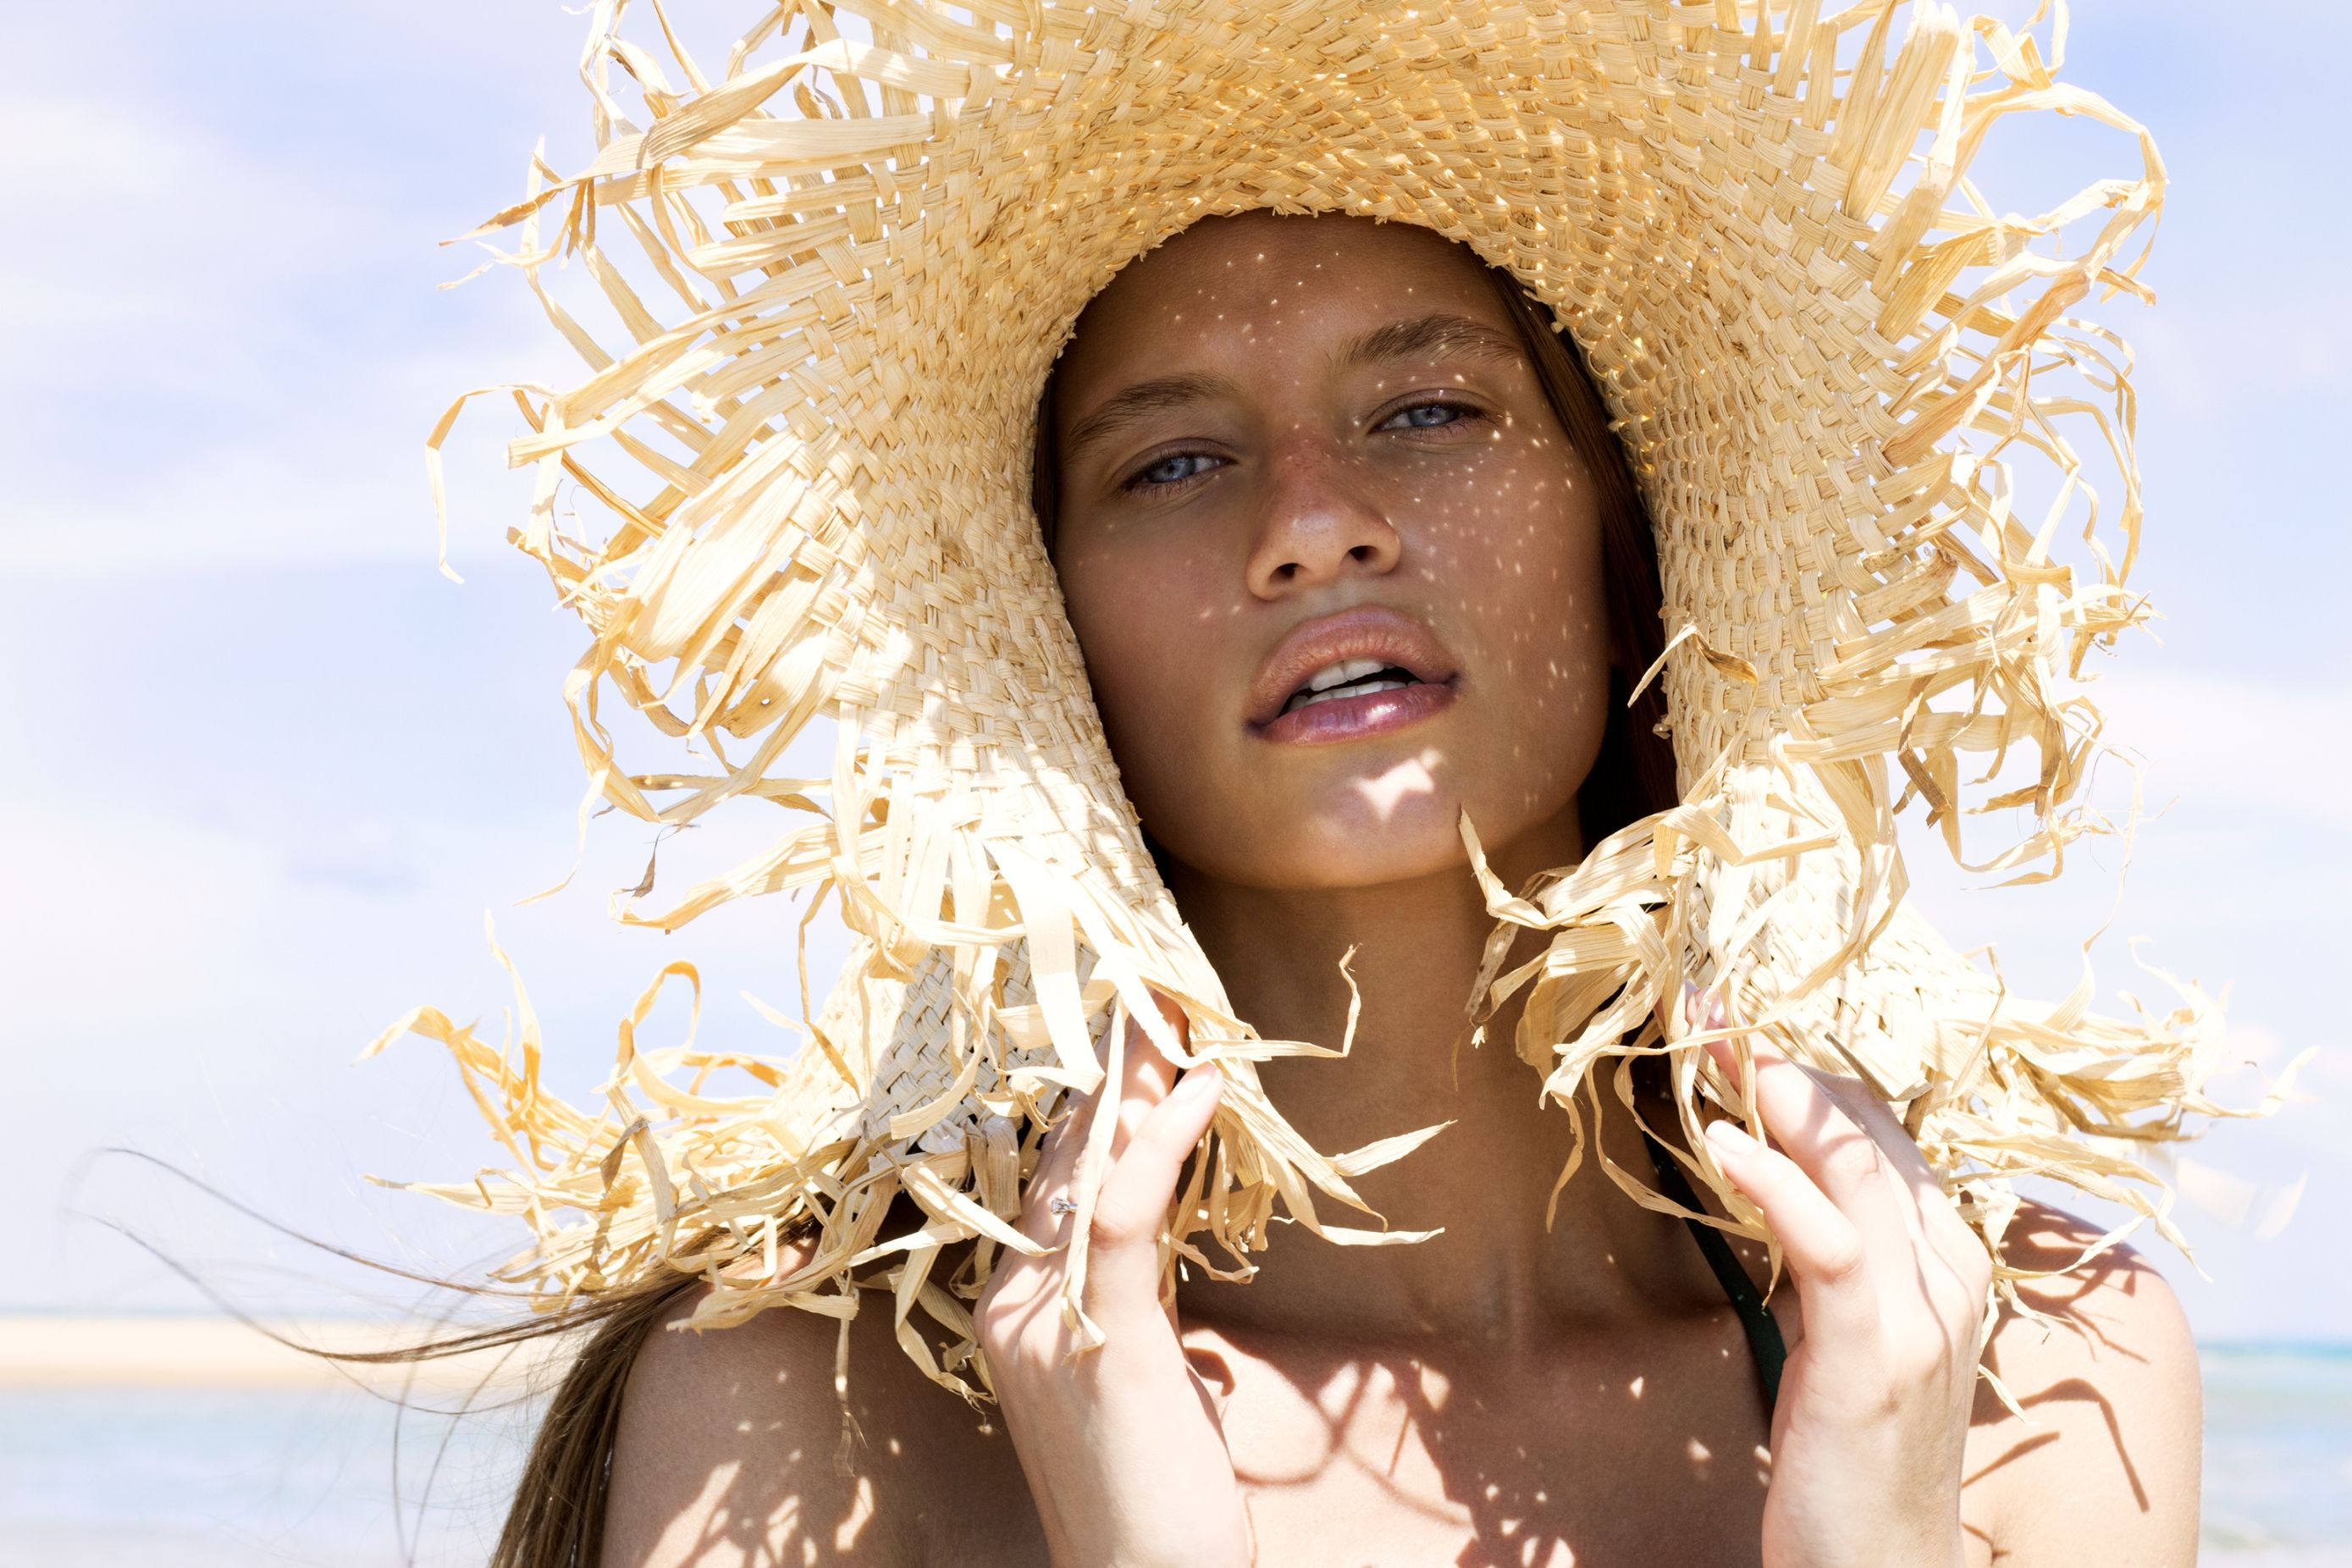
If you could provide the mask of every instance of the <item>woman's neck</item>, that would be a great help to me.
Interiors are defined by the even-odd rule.
[[[1264,1036],[1337,1047],[1344,1033],[1350,992],[1339,963],[1348,950],[1363,1011],[1347,1059],[1282,1058],[1260,1068],[1268,1093],[1303,1138],[1332,1154],[1439,1121],[1453,1124],[1418,1152],[1353,1184],[1393,1229],[1444,1231],[1422,1244],[1349,1247],[1278,1232],[1247,1289],[1188,1289],[1185,1308],[1235,1326],[1409,1338],[1428,1334],[1528,1344],[1561,1331],[1654,1316],[1664,1306],[1706,1300],[1706,1276],[1679,1223],[1638,1208],[1607,1180],[1590,1146],[1547,1228],[1546,1208],[1572,1147],[1568,1115],[1538,1098],[1540,1073],[1516,1056],[1517,1000],[1490,1021],[1482,1047],[1468,1044],[1465,1008],[1495,925],[1466,868],[1406,882],[1341,889],[1270,889],[1207,881],[1180,870],[1172,881],[1179,903],[1241,1015]],[[1538,870],[1574,863],[1582,852],[1573,812],[1489,853],[1495,873],[1515,889]],[[1649,1169],[1642,1140],[1610,1096],[1600,1133],[1612,1159],[1641,1173]],[[1326,1198],[1318,1212],[1326,1223],[1372,1227],[1380,1223]],[[1522,933],[1513,962],[1540,952],[1541,933]]]

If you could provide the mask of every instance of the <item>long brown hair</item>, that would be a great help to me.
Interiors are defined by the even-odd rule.
[[[688,1274],[662,1276],[580,1300],[560,1313],[512,1319],[491,1326],[439,1336],[422,1343],[368,1351],[329,1350],[299,1342],[247,1318],[247,1323],[289,1347],[329,1361],[378,1365],[425,1362],[516,1346],[558,1334],[585,1336],[548,1398],[487,1568],[596,1568],[601,1556],[611,1471],[627,1381],[647,1334],[701,1279]],[[456,1281],[439,1281],[441,1288],[463,1294],[495,1294]]]
[[[1679,799],[1662,687],[1654,683],[1629,706],[1633,687],[1664,652],[1663,597],[1654,532],[1624,451],[1611,426],[1606,407],[1573,346],[1549,310],[1507,270],[1489,268],[1492,282],[1524,343],[1545,395],[1598,490],[1604,597],[1611,643],[1611,698],[1602,745],[1579,792],[1580,826],[1588,847],[1638,818],[1672,807]]]
[[[615,1293],[597,1301],[593,1326],[548,1401],[488,1568],[595,1568],[600,1560],[614,1450],[628,1376],[646,1338],[672,1305],[700,1281],[696,1276],[679,1276]]]
[[[1498,296],[1521,339],[1554,413],[1599,491],[1605,601],[1610,621],[1612,700],[1601,749],[1578,795],[1581,827],[1589,845],[1641,816],[1671,805],[1676,797],[1672,751],[1663,735],[1664,700],[1654,687],[1629,709],[1626,695],[1663,647],[1660,582],[1654,532],[1604,405],[1551,312],[1507,272],[1490,268]],[[587,1336],[548,1402],[489,1568],[594,1568],[600,1554],[614,1453],[629,1373],[648,1333],[696,1279],[687,1275],[599,1297],[564,1314],[369,1359],[417,1359],[554,1332],[581,1331]],[[1056,513],[1051,376],[1036,421],[1033,498],[1049,549]]]

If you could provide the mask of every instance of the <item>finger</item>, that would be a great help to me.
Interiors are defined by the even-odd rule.
[[[1915,1186],[1922,1182],[1940,1191],[1940,1184],[1912,1136],[1886,1104],[1859,1078],[1805,1068],[1819,1088],[1874,1141],[1903,1180]]]
[[[1981,1239],[1969,1223],[1920,1147],[1887,1103],[1880,1100],[1862,1079],[1808,1068],[1809,1075],[1876,1142],[1907,1198],[1906,1212],[1916,1241],[1942,1268],[1932,1271],[1936,1279],[1951,1284],[1970,1299],[1982,1294],[1983,1284],[1989,1283],[1990,1262]]]
[[[1682,984],[1682,1010],[1685,1026],[1693,1030],[1711,1030],[1722,1026],[1723,1006],[1720,996],[1711,997],[1694,982],[1686,978]]]
[[[1139,1023],[1130,1018],[1127,1024],[1121,1059],[1118,1120],[1109,1150],[1109,1157],[1116,1162],[1150,1111],[1166,1098],[1176,1079],[1176,1066],[1160,1051]],[[1160,1013],[1173,1027],[1180,1044],[1188,1039],[1188,1022],[1180,1005],[1154,993]]]
[[[1869,1140],[1881,1178],[1860,1188],[1861,1197],[1845,1201],[1848,1211],[1869,1229],[1887,1227],[1899,1221],[1902,1234],[1921,1255],[1923,1265],[1932,1258],[1939,1266],[1927,1270],[1936,1281],[1966,1287],[1983,1246],[1963,1219],[1914,1139],[1885,1104],[1859,1079],[1798,1065],[1815,1089]],[[1849,1154],[1857,1171],[1864,1160]]]
[[[1770,1132],[1811,1182],[1813,1191],[1832,1202],[1860,1237],[1864,1260],[1879,1259],[1881,1282],[1916,1281],[1919,1302],[1937,1316],[1957,1321],[1977,1311],[1991,1273],[1981,1241],[1960,1215],[1907,1131],[1863,1081],[1804,1068],[1768,1044],[1757,1049],[1756,1104]],[[1717,1056],[1728,1074],[1737,1072],[1726,1046]],[[1875,1297],[1870,1311],[1884,1315],[1887,1302]]]
[[[1116,1086],[1107,1083],[1093,1095],[1067,1100],[1066,1112],[1045,1137],[1037,1165],[1024,1192],[1019,1228],[1034,1239],[1050,1243],[1059,1240],[1071,1224],[1080,1168],[1086,1158],[1104,1094],[1116,1088],[1117,1121],[1104,1160],[1114,1163],[1133,1132],[1167,1093],[1176,1069],[1130,1018],[1120,1051],[1120,1080]],[[1188,1022],[1178,1005],[1154,994],[1163,1016],[1174,1026],[1180,1041],[1188,1039]]]
[[[1092,1097],[1066,1099],[1065,1114],[1048,1131],[1040,1149],[1037,1164],[1023,1194],[1022,1208],[1017,1228],[1034,1240],[1052,1244],[1067,1226],[1067,1209],[1056,1210],[1055,1200],[1069,1198],[1078,1159],[1083,1152],[1097,1100]]]
[[[1759,1040],[1753,1047],[1755,1110],[1770,1137],[1811,1180],[1814,1187],[1866,1233],[1909,1234],[1903,1212],[1909,1200],[1898,1188],[1895,1172],[1876,1142],[1811,1074],[1772,1045]],[[1727,1076],[1738,1081],[1738,1066],[1728,1041],[1708,1047]]]
[[[1159,1240],[1188,1158],[1210,1127],[1221,1099],[1223,1078],[1213,1064],[1192,1069],[1144,1119],[1104,1184],[1094,1209],[1089,1282],[1106,1302],[1156,1306],[1160,1269]]]
[[[1808,1325],[1851,1321],[1871,1310],[1860,1279],[1866,1256],[1863,1233],[1795,1162],[1759,1142],[1735,1121],[1720,1120],[1708,1123],[1704,1136],[1726,1177],[1761,1211],[1796,1278]]]

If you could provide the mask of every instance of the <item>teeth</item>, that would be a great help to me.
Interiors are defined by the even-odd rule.
[[[1319,692],[1339,685],[1376,674],[1387,666],[1381,660],[1367,658],[1356,658],[1340,661],[1326,667],[1310,677],[1306,684],[1307,690]]]
[[[1382,660],[1368,657],[1336,661],[1317,670],[1289,697],[1282,710],[1286,713],[1320,701],[1393,690],[1419,681],[1405,669]]]
[[[1340,689],[1331,689],[1308,690],[1294,697],[1284,711],[1292,711],[1320,702],[1402,689],[1415,682],[1392,679],[1368,682]],[[1374,670],[1384,667],[1374,665]]]

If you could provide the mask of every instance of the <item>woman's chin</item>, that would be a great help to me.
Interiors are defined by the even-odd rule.
[[[1429,745],[1387,757],[1360,757],[1303,778],[1288,770],[1260,769],[1223,787],[1210,787],[1171,812],[1143,814],[1165,849],[1196,873],[1228,884],[1263,889],[1342,889],[1406,883],[1466,871],[1468,858],[1460,824],[1465,810],[1486,852],[1501,867],[1540,859],[1542,869],[1576,857],[1575,792],[1559,787],[1558,777],[1463,779],[1459,758]],[[1208,801],[1224,801],[1244,809],[1205,810]]]
[[[1467,857],[1457,825],[1459,803],[1449,795],[1426,797],[1378,811],[1361,802],[1336,803],[1328,809],[1305,814],[1294,825],[1229,836],[1213,852],[1192,863],[1221,879],[1264,888],[1335,889],[1407,882],[1467,868]]]

